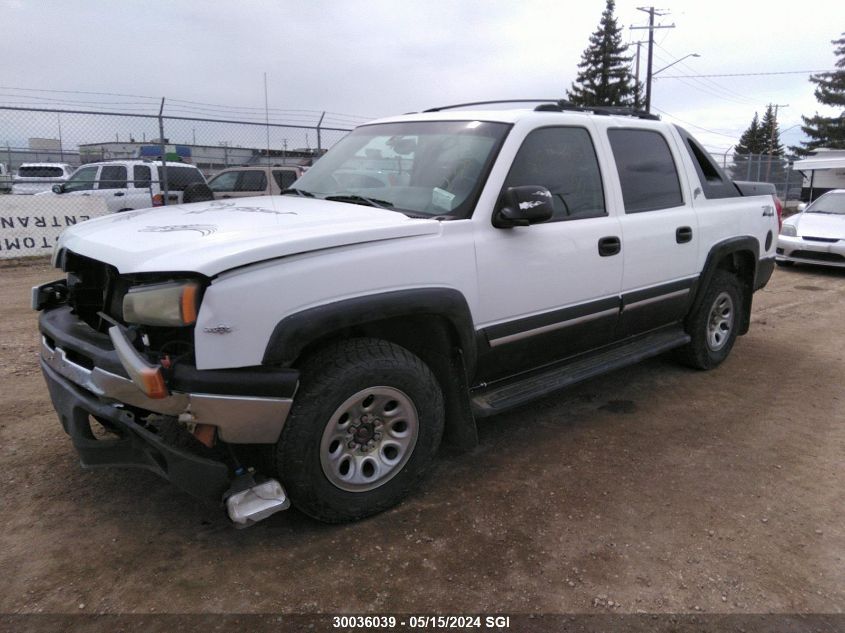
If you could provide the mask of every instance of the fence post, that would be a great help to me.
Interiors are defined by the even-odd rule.
[[[163,191],[163,204],[167,206],[168,202],[169,193],[166,154],[166,147],[164,134],[163,117],[163,111],[165,100],[162,96],[158,118],[159,128],[159,136],[161,155],[161,178],[163,182],[161,183]]]
[[[789,190],[790,180],[790,174],[792,166],[792,161],[787,160],[787,165],[785,182],[783,199],[785,203],[786,202]]]
[[[321,142],[321,125],[323,120],[326,113],[327,112],[323,111],[319,120],[316,127],[317,141],[317,149],[320,150],[322,149]]]

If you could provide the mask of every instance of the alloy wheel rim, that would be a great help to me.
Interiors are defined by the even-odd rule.
[[[365,492],[382,486],[399,473],[410,458],[416,444],[419,432],[419,417],[415,406],[408,396],[400,390],[385,386],[375,386],[357,392],[341,404],[334,412],[323,431],[320,446],[320,459],[323,473],[332,484],[343,490],[353,492]]]
[[[707,330],[707,343],[709,348],[713,351],[719,351],[726,345],[729,339],[733,328],[735,315],[734,305],[732,297],[726,292],[721,292],[716,298],[711,308],[708,319]]]

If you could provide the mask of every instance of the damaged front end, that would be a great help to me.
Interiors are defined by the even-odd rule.
[[[194,496],[226,504],[231,520],[243,527],[290,506],[281,484],[258,473],[244,461],[244,445],[275,444],[289,412],[299,379],[297,370],[256,367],[219,370],[198,370],[194,364],[193,331],[202,292],[210,282],[195,275],[169,274],[122,276],[113,267],[66,251],[58,257],[67,279],[33,288],[33,308],[40,311],[41,367],[59,418],[79,454],[83,467],[124,466],[148,469]]]

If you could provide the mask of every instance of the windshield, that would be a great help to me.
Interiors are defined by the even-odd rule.
[[[509,128],[508,124],[476,121],[440,121],[436,122],[409,122],[369,125],[358,128],[336,145],[298,180],[290,192],[321,198],[391,209],[416,216],[433,217],[437,216],[468,217],[479,194],[483,180]]]
[[[804,212],[808,213],[837,214],[841,215],[845,215],[845,192],[837,192],[833,193],[828,193],[824,195],[811,204]]]

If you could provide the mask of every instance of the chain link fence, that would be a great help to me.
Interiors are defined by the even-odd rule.
[[[775,185],[778,197],[785,201],[797,201],[801,200],[803,182],[804,178],[801,172],[794,170],[792,164],[794,159],[763,154],[734,154],[730,156],[724,154],[712,155],[733,180],[746,181],[766,182]]]
[[[191,185],[206,182],[225,169],[237,166],[269,166],[276,183],[287,185],[351,130],[346,127],[323,125],[323,116],[316,117],[313,125],[276,123],[220,118],[202,118],[161,114],[16,107],[0,105],[0,195],[0,258],[41,254],[50,248],[63,227],[83,219],[106,213],[180,202]],[[252,180],[246,191],[264,193]],[[112,160],[109,165],[90,165]]]

